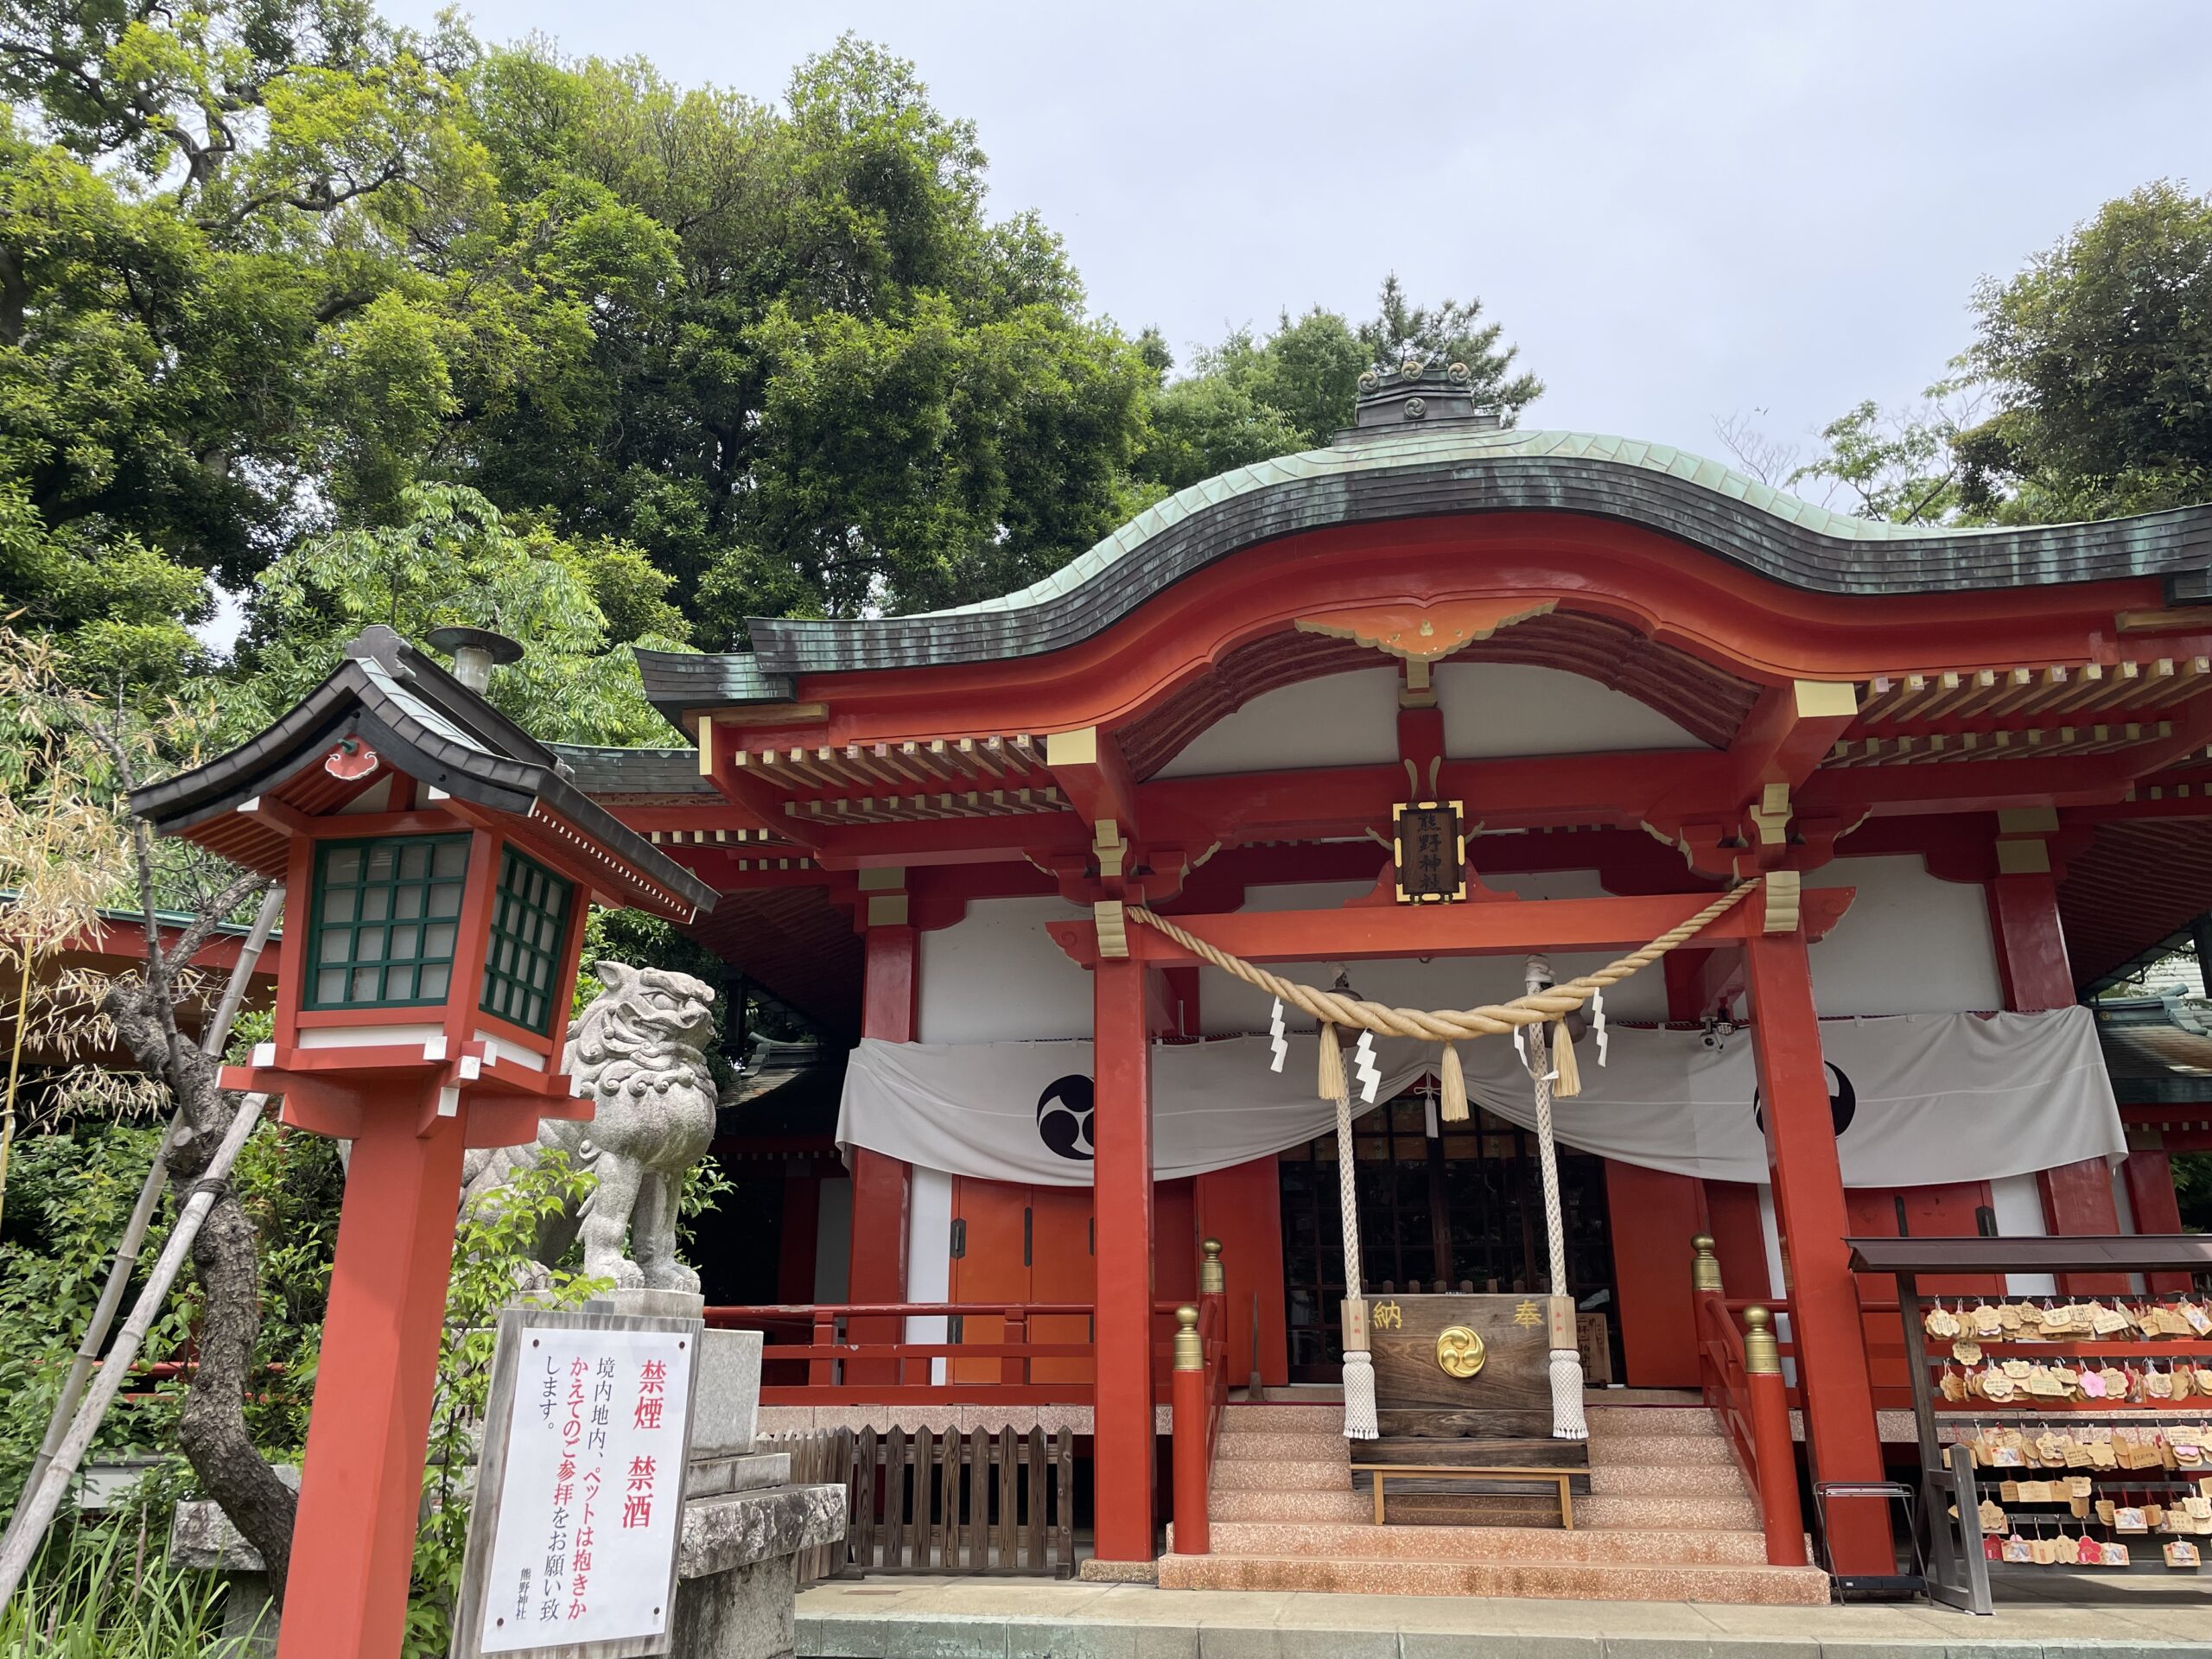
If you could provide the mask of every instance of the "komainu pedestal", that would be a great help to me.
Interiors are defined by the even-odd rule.
[[[1587,1470],[1587,1442],[1553,1440],[1548,1343],[1541,1295],[1384,1294],[1369,1300],[1369,1334],[1376,1380],[1380,1439],[1351,1444],[1356,1488],[1370,1492],[1375,1465]],[[1386,1488],[1388,1522],[1430,1524],[1560,1526],[1556,1484],[1499,1478],[1406,1475],[1391,1477]],[[1577,1478],[1573,1490],[1587,1491],[1586,1478]]]

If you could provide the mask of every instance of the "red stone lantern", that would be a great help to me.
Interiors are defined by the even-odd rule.
[[[714,893],[574,788],[559,758],[499,713],[481,695],[492,664],[516,654],[512,643],[475,629],[442,630],[431,641],[454,652],[451,673],[385,627],[372,627],[347,647],[345,663],[278,722],[225,757],[133,795],[132,808],[162,834],[181,836],[285,883],[287,938],[271,1040],[222,1076],[226,1087],[281,1096],[284,1123],[353,1142],[304,1467],[279,1656],[389,1657],[399,1649],[465,1149],[529,1142],[543,1116],[588,1117],[559,1065],[588,904],[595,900],[686,921],[713,905]]]

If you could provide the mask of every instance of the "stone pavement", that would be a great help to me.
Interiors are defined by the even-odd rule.
[[[1993,1618],[1978,1618],[1919,1604],[1808,1608],[1160,1590],[1147,1586],[954,1579],[883,1579],[828,1582],[801,1591],[796,1610],[795,1641],[800,1659],[2149,1659],[2212,1651],[2212,1591],[2154,1577],[2082,1583],[2014,1591]]]

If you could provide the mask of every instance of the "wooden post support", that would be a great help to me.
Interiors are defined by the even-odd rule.
[[[1745,1366],[1749,1390],[1763,1526],[1770,1566],[1806,1566],[1807,1559],[1786,1387],[1769,1311],[1757,1306],[1745,1310]]]
[[[1788,1274],[1794,1339],[1807,1419],[1808,1450],[1816,1479],[1876,1483],[1885,1478],[1856,1287],[1844,1240],[1849,1230],[1827,1077],[1802,936],[1756,936],[1745,942],[1755,1053],[1774,1197]],[[1838,1573],[1889,1575],[1896,1571],[1886,1508],[1872,1500],[1849,1500],[1828,1514],[1830,1562]]]
[[[2041,869],[2024,868],[1997,874],[1986,883],[1993,939],[2008,1008],[2020,1012],[2036,1012],[2072,1006],[2075,999],[2056,896],[2056,883],[2042,842],[1999,842],[1999,850],[2025,846],[2040,855]],[[2102,1160],[2091,1160],[2038,1173],[2038,1183],[2049,1231],[2061,1235],[2116,1234],[2120,1230],[2110,1174]],[[2126,1274],[2062,1274],[2058,1288],[2073,1295],[2126,1294],[2132,1286]]]
[[[401,1649],[461,1171],[465,1133],[460,1118],[433,1116],[418,1136],[423,1113],[383,1101],[363,1118],[349,1160],[289,1566],[278,1659],[386,1659]]]
[[[855,1303],[896,1304],[907,1300],[912,1171],[907,1163],[868,1148],[855,1147],[851,1153],[851,1211],[847,1300]],[[886,925],[868,926],[865,937],[862,1035],[886,1041],[907,1043],[915,1039],[918,935],[911,925]],[[903,1321],[886,1318],[853,1321],[849,1336],[856,1342],[892,1343],[905,1339]],[[879,1384],[901,1381],[897,1362],[848,1363],[848,1382]]]
[[[1198,1309],[1186,1304],[1175,1311],[1179,1329],[1174,1338],[1172,1440],[1173,1489],[1174,1553],[1198,1556],[1209,1553],[1208,1485],[1210,1478],[1210,1407],[1205,1357],[1198,1328]]]
[[[1094,969],[1094,1194],[1096,1219],[1095,1554],[1104,1561],[1153,1560],[1155,1439],[1152,1374],[1153,1249],[1153,1184],[1146,968],[1141,959],[1102,960]]]

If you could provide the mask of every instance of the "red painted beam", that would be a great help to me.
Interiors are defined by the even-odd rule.
[[[1624,897],[1176,916],[1177,924],[1224,951],[1255,962],[1325,961],[1438,956],[1638,949],[1703,909],[1711,894]],[[1801,901],[1807,937],[1821,938],[1839,920],[1855,895],[1853,887],[1807,890]],[[1131,957],[1160,966],[1184,966],[1203,960],[1150,928],[1132,923],[1128,933]],[[1755,936],[1762,925],[1761,899],[1753,894],[1716,919],[1698,938],[1706,945]],[[1096,925],[1089,920],[1049,923],[1046,929],[1074,961],[1089,967],[1097,963]]]

